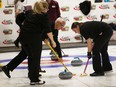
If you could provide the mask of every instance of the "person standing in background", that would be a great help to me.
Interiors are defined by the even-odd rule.
[[[16,0],[14,1],[15,9],[15,16],[17,16],[17,15],[25,10],[24,7],[23,2],[25,1],[23,0]]]
[[[56,41],[56,48],[53,49],[57,52],[57,53],[60,59],[61,57],[62,59],[62,56],[60,44],[58,40],[58,29],[55,29],[55,22],[58,17],[60,17],[61,14],[60,11],[59,5],[57,1],[53,0],[45,0],[48,2],[49,6],[48,12],[47,12],[49,16],[49,20],[51,29],[54,36],[53,35],[54,39],[55,43]]]
[[[24,6],[23,5],[24,0],[14,0],[14,6],[15,6],[15,18],[19,13],[22,13],[24,11]],[[17,37],[17,39],[14,41],[15,46],[19,48],[19,37]],[[22,24],[20,26],[18,24],[19,28],[21,29]],[[24,56],[26,60],[26,57],[28,57],[26,55]],[[20,53],[18,54],[21,58]],[[22,60],[24,60],[23,58]],[[0,70],[1,72],[2,70]],[[21,52],[22,53],[22,52]],[[22,56],[23,57],[23,56]],[[21,59],[20,59],[21,60]],[[21,61],[22,62],[22,61]],[[18,65],[17,65],[18,66]]]
[[[14,0],[15,12],[15,17],[20,13],[24,11],[24,7],[23,4],[24,0]],[[19,36],[14,42],[15,46],[19,48]],[[2,71],[1,67],[3,66],[1,64],[0,69],[0,73]],[[19,26],[20,28],[22,27],[20,26]]]
[[[24,10],[24,5],[23,4],[24,0],[14,0],[15,10],[15,16],[16,18],[18,14],[24,12],[25,8]],[[19,48],[19,37],[17,37],[17,38],[14,42],[15,46]],[[19,25],[18,25],[21,30],[21,28],[22,24],[21,24]]]

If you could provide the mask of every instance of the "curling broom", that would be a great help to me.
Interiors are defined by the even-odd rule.
[[[89,57],[86,63],[86,65],[84,71],[80,76],[80,77],[87,76],[86,71],[88,65],[89,59]]]
[[[58,59],[62,64],[66,70],[70,72],[69,70],[63,62],[59,57],[58,55],[51,46],[48,40],[47,39],[44,41],[48,46]],[[76,74],[73,74],[74,77]]]

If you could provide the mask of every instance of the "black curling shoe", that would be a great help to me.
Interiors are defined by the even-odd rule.
[[[47,73],[46,72],[45,70],[39,70],[39,72],[43,73]]]
[[[8,78],[11,78],[10,73],[10,72],[7,67],[8,66],[5,66],[1,67],[2,71],[5,73]]]
[[[19,48],[19,43],[16,39],[14,42],[14,43],[17,48]]]
[[[94,72],[95,73],[91,73],[90,76],[104,76],[104,75],[103,71],[102,73],[98,73]]]

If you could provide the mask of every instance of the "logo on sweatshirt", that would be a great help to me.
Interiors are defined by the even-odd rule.
[[[52,8],[56,8],[56,6],[54,5],[52,5]]]

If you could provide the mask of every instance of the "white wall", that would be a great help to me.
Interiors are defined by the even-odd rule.
[[[79,42],[82,40],[77,40],[74,38],[76,35],[70,28],[70,27],[72,23],[72,22],[76,21],[81,22],[90,21],[97,20],[95,21],[100,21],[100,16],[102,15],[106,15],[106,19],[102,20],[107,23],[114,22],[116,23],[116,8],[114,8],[114,5],[116,5],[116,1],[114,0],[114,2],[104,2],[104,1],[101,3],[94,3],[94,0],[90,0],[92,4],[92,9],[88,15],[87,16],[83,15],[79,9],[79,3],[85,1],[83,0],[57,0],[59,3],[61,11],[61,16],[67,19],[67,23],[66,24],[65,29],[64,31],[60,31],[59,34],[59,41],[62,43]],[[0,47],[14,46],[13,42],[17,37],[19,33],[18,34],[19,30],[19,27],[15,24],[14,9],[13,5],[8,5],[11,4],[12,4],[13,0],[1,0],[0,5]],[[24,5],[32,5],[34,4],[36,0],[28,0],[24,2]],[[3,22],[7,22],[9,24],[3,24]],[[73,19],[76,18],[77,20]],[[5,14],[4,12],[5,9]]]

